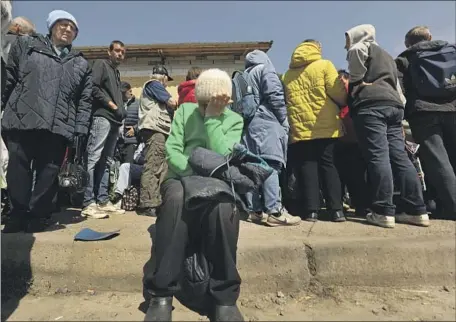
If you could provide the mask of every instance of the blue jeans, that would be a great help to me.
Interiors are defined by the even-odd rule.
[[[266,160],[266,161],[274,170],[274,171],[263,184],[258,191],[246,193],[246,197],[247,207],[249,211],[256,212],[265,212],[266,214],[270,214],[279,213],[282,208],[281,197],[281,193],[279,179],[279,175],[281,168],[281,164],[274,162]]]
[[[401,193],[400,208],[409,215],[421,215],[427,213],[423,198],[422,187],[417,173],[405,150],[405,139],[402,132],[402,122],[404,114],[404,109],[390,106],[379,106],[361,109],[353,119],[356,132],[362,152],[367,163],[369,180],[373,194],[371,209],[377,214],[389,216],[395,216],[396,209],[393,203],[393,175]]]
[[[94,117],[92,126],[91,127],[87,147],[87,170],[89,174],[89,182],[84,195],[83,208],[94,202],[98,202],[100,204],[106,204],[109,200],[108,188],[109,182],[109,170],[107,166],[108,158],[113,158],[119,133],[119,127],[111,124],[108,120],[102,117]]]

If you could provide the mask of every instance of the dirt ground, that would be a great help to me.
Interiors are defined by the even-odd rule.
[[[239,305],[246,321],[302,321],[306,320],[325,321],[334,321],[338,320],[355,321],[456,321],[456,308],[455,287],[443,287],[409,289],[359,288],[331,288],[321,289],[317,292],[294,294],[289,294],[285,291],[253,298],[240,297]],[[56,290],[54,295],[46,296],[35,296],[31,293],[21,300],[19,306],[7,321],[140,321],[144,320],[144,314],[137,308],[143,300],[141,294],[123,293],[99,293],[95,290],[89,290],[84,294],[73,294],[65,290]],[[176,302],[173,317],[173,321],[206,321],[207,319],[189,311]],[[4,302],[2,310],[7,308],[8,304]]]

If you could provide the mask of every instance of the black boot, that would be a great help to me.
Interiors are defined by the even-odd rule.
[[[211,322],[216,322],[235,321],[239,321],[243,322],[245,320],[244,319],[242,315],[237,306],[237,305],[230,306],[226,306],[216,305],[214,315],[212,320],[211,318]]]
[[[18,218],[10,217],[12,218],[8,218],[4,228],[1,233],[15,233],[24,232],[27,227],[28,222],[24,222],[24,218]]]
[[[345,222],[346,220],[344,213],[341,209],[340,211],[335,211],[333,214],[333,221],[336,222]]]
[[[15,233],[24,232],[26,229],[28,225],[28,217],[24,214],[20,213],[16,213],[12,212],[9,216],[6,221],[4,229],[3,228],[2,233]]]
[[[312,212],[308,214],[307,215],[305,218],[305,221],[313,222],[317,222],[318,220],[318,213],[314,212]]]
[[[173,311],[172,303],[173,297],[151,297],[144,321],[172,321],[172,309]]]
[[[355,212],[355,216],[363,218],[367,217],[366,216],[370,211],[368,209],[362,208],[356,208]]]
[[[38,233],[43,232],[49,227],[52,225],[51,218],[51,216],[48,216],[44,217],[33,217],[30,219],[28,224],[24,231],[27,233]]]

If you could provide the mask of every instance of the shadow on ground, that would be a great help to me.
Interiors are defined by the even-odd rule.
[[[16,234],[2,234],[1,249],[1,303],[2,307],[1,312],[1,320],[6,321],[17,308],[21,299],[26,296],[30,287],[33,282],[30,261],[30,254],[36,238],[31,234],[18,233]],[[16,241],[20,238],[20,242]]]
[[[58,213],[53,214],[51,220],[51,226],[46,229],[46,231],[54,231],[58,230],[63,229],[68,225],[79,223],[86,220],[86,218],[85,218],[80,215],[81,211],[77,209],[66,209]]]
[[[146,262],[143,268],[143,271],[144,277],[148,274],[146,273],[153,271],[155,266],[155,262],[154,249],[156,233],[156,225],[154,222],[148,229],[152,243],[151,251],[151,255],[150,259]],[[143,293],[144,301],[139,305],[138,309],[145,314],[146,314],[148,308],[149,302],[151,296],[144,287],[143,289]]]
[[[1,312],[1,321],[6,321],[14,312],[17,308],[22,298],[26,296],[33,282],[33,278],[30,261],[30,254],[36,238],[33,234],[19,233],[13,234],[2,234],[1,239],[1,303],[2,307]],[[67,209],[53,215],[51,219],[51,224],[45,231],[54,231],[64,229],[68,225],[77,223],[86,220],[80,214],[80,210]]]

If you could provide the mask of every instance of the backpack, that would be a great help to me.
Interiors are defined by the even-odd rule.
[[[230,107],[231,110],[237,113],[242,116],[244,120],[244,124],[246,125],[252,120],[254,116],[258,106],[255,102],[253,91],[251,86],[248,81],[248,72],[236,71],[232,75],[232,98],[233,102]]]
[[[420,97],[439,99],[446,99],[456,96],[456,45],[448,44],[437,50],[426,50],[417,52],[415,56],[411,59],[409,68],[411,76],[411,81],[417,92]]]
[[[125,189],[122,199],[122,204],[121,202],[122,209],[126,210],[127,211],[132,211],[136,210],[139,204],[140,199],[139,196],[139,191],[138,187],[132,185]]]

